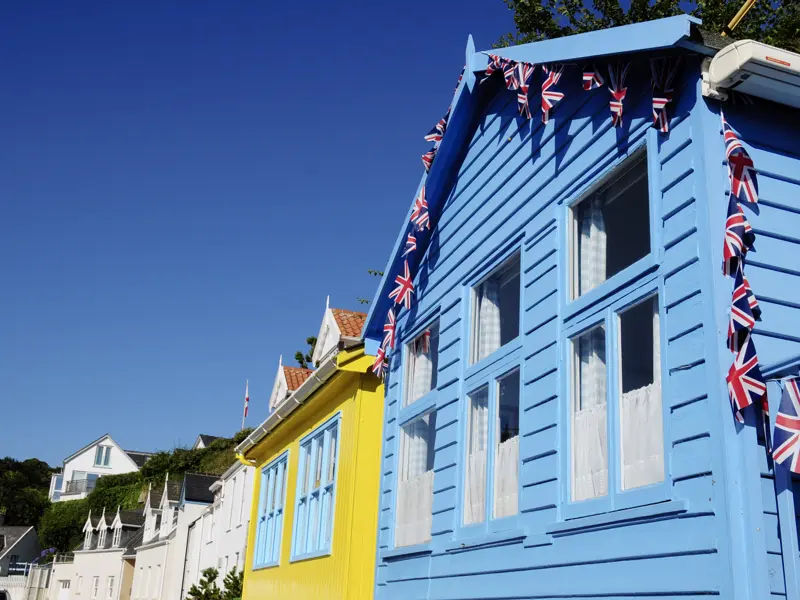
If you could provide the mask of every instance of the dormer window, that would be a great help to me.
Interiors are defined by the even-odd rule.
[[[92,530],[90,529],[86,531],[84,543],[84,550],[87,550],[91,548],[92,538]]]
[[[105,528],[101,528],[99,534],[98,548],[102,548],[105,546],[106,536],[107,531]]]
[[[162,520],[162,516],[161,513],[157,513],[155,517],[155,521],[154,530],[157,533],[160,529]]]
[[[115,527],[112,542],[112,546],[116,548],[117,547],[119,547],[121,540],[122,527]]]

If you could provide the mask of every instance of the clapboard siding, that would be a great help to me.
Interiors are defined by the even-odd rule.
[[[733,425],[724,390],[724,347],[725,283],[716,256],[723,239],[724,210],[707,203],[726,203],[725,190],[709,183],[724,180],[724,147],[717,131],[709,135],[709,119],[718,118],[697,92],[698,66],[692,63],[677,90],[677,104],[669,135],[656,135],[651,127],[649,91],[632,85],[625,103],[625,127],[617,131],[610,126],[607,91],[584,92],[575,77],[565,77],[559,89],[566,94],[549,124],[518,119],[514,95],[501,90],[488,104],[477,124],[434,232],[432,259],[422,267],[415,310],[400,319],[400,342],[406,341],[433,317],[440,320],[439,388],[434,398],[437,412],[432,542],[405,554],[392,546],[402,368],[394,359],[387,383],[385,441],[376,597],[380,599],[569,598],[668,598],[733,597],[732,500],[726,467],[732,464],[724,432]],[[660,511],[660,504],[634,506],[635,517],[596,522],[570,517],[568,489],[569,468],[565,355],[568,334],[594,321],[607,299],[639,298],[637,288],[614,290],[577,313],[566,300],[566,208],[625,154],[647,141],[649,151],[656,266],[642,277],[659,290],[667,498],[677,509]],[[521,316],[519,348],[509,355],[509,364],[521,364],[520,461],[519,520],[512,528],[477,537],[460,526],[464,471],[465,397],[478,373],[469,369],[469,288],[514,248],[521,254]],[[765,314],[756,338],[763,363],[800,354],[800,267],[796,257],[800,254],[800,163],[773,127],[754,133],[754,160],[770,167],[761,177],[762,199],[759,215],[750,217],[759,239],[747,271]],[[766,467],[751,479],[760,483],[757,521],[764,529],[764,594],[786,598],[773,473]],[[783,156],[771,160],[778,147]]]

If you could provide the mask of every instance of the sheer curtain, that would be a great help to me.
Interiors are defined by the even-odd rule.
[[[487,453],[488,424],[488,390],[483,389],[470,397],[469,436],[466,463],[465,501],[464,508],[464,524],[470,524],[482,522],[485,518]]]
[[[433,488],[434,474],[432,460],[433,433],[435,428],[435,419],[430,413],[410,423],[402,428],[403,433],[396,512],[395,547],[405,546],[427,542],[431,539]]]
[[[573,451],[574,471],[573,500],[583,500],[607,495],[608,489],[607,424],[605,331],[604,327],[598,327],[580,337],[578,341],[578,389],[573,424]]]
[[[489,355],[500,347],[501,337],[501,330],[499,296],[499,282],[494,279],[489,279],[480,285],[477,300],[478,305],[476,313],[478,321],[477,332],[477,343],[473,362],[476,362]]]
[[[629,391],[622,395],[621,409],[622,427],[622,489],[630,489],[664,481],[664,452],[661,384],[660,347],[658,303],[654,300],[653,321],[653,382],[640,388]]]
[[[519,434],[499,444],[497,453],[495,471],[495,488],[494,513],[495,519],[514,515],[518,513],[519,445]]]
[[[433,371],[433,366],[430,343],[426,353],[422,337],[419,337],[414,341],[410,350],[412,362],[411,369],[412,385],[411,396],[408,402],[409,404],[420,398],[432,389]]]
[[[580,208],[581,217],[579,223],[579,295],[584,294],[606,280],[606,234],[603,210],[604,199],[599,196],[595,196],[583,202]]]

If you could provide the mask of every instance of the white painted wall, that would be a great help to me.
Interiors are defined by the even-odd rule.
[[[27,576],[22,575],[17,576],[10,576],[0,577],[0,592],[5,592],[10,600],[24,600],[26,595]]]
[[[105,437],[85,449],[81,452],[64,463],[61,486],[60,490],[56,490],[51,480],[51,499],[55,491],[60,491],[61,495],[58,501],[64,501],[84,498],[87,494],[76,494],[64,495],[68,481],[72,480],[76,471],[94,474],[101,476],[113,474],[120,474],[138,471],[138,467],[133,461],[109,436]],[[98,445],[111,447],[109,466],[96,465],[95,460]]]
[[[158,542],[137,549],[134,575],[131,596],[132,600],[158,600],[161,596],[169,547],[170,540],[159,540]]]
[[[194,525],[189,555],[186,567],[186,580],[184,584],[184,594],[194,584],[198,583],[204,569],[211,567],[218,569],[219,573],[218,585],[222,588],[222,582],[226,573],[236,566],[239,571],[243,570],[252,502],[253,481],[255,469],[237,463],[236,468],[232,468],[223,476],[221,488],[216,491],[214,505],[207,507]]]
[[[75,551],[72,566],[72,570],[69,600],[118,600],[120,593],[122,574],[122,555],[125,548],[112,548],[114,549],[83,551]],[[93,577],[98,577],[97,595],[93,595]],[[110,578],[113,578],[113,589],[110,597],[108,591]],[[65,578],[59,574],[60,579]]]

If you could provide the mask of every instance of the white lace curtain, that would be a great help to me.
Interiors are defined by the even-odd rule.
[[[433,489],[434,474],[432,460],[433,433],[434,424],[429,414],[402,427],[403,435],[401,453],[396,512],[395,546],[406,546],[425,542],[431,540]]]
[[[428,344],[427,353],[425,350],[422,335],[411,344],[409,351],[409,371],[411,379],[411,385],[410,396],[407,400],[407,404],[412,403],[423,396],[432,389],[433,377],[433,362],[431,354],[432,343]]]
[[[500,282],[492,278],[480,285],[478,290],[476,315],[477,321],[476,331],[477,341],[475,349],[474,363],[487,356],[499,348],[501,344],[501,321],[499,301]]]
[[[664,451],[660,356],[658,303],[653,300],[653,383],[622,394],[621,410],[622,428],[622,489],[630,489],[664,481]]]
[[[469,434],[466,462],[466,474],[464,516],[464,524],[481,523],[485,518],[487,453],[488,431],[488,390],[484,389],[470,397]]]
[[[519,448],[519,434],[505,441],[499,444],[497,452],[495,470],[494,514],[495,519],[518,514]]]
[[[606,234],[603,210],[604,200],[599,196],[595,196],[590,199],[586,200],[581,207],[581,218],[579,224],[579,256],[580,260],[579,295],[583,294],[596,287],[606,280]]]

